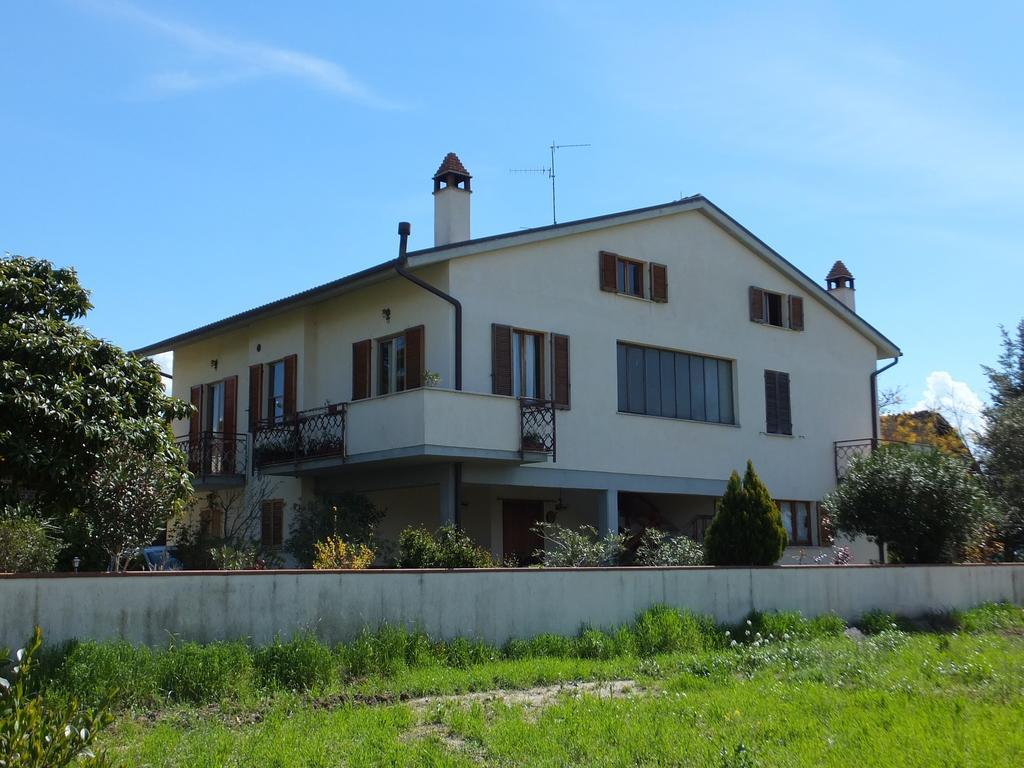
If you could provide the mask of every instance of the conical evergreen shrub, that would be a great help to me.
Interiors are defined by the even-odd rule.
[[[780,559],[788,542],[788,536],[783,526],[779,509],[768,490],[754,470],[752,462],[748,461],[742,485],[737,472],[731,474],[726,491],[717,506],[717,512],[706,533],[704,546],[706,561],[713,565],[754,566],[772,565]]]

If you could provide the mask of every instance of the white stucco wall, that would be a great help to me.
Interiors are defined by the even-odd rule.
[[[976,566],[884,566],[741,568],[510,570],[476,571],[277,572],[205,574],[190,573],[37,577],[0,576],[0,646],[17,647],[40,624],[48,643],[56,644],[76,638],[102,640],[121,638],[137,644],[165,645],[170,634],[189,640],[208,641],[242,638],[260,644],[307,629],[329,642],[352,639],[362,628],[376,628],[385,623],[421,628],[437,638],[470,637],[496,643],[546,632],[571,635],[587,624],[606,629],[632,620],[656,602],[711,615],[721,622],[738,622],[751,611],[799,610],[808,617],[832,611],[850,621],[875,608],[911,616],[933,611],[968,608],[989,600],[1024,604],[1024,564]]]

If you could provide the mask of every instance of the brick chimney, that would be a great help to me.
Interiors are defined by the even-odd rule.
[[[854,278],[842,261],[836,261],[825,279],[828,292],[834,296],[852,311],[856,311],[855,306],[855,297]]]
[[[454,151],[446,155],[434,176],[434,245],[438,246],[470,240],[470,184],[471,176]]]

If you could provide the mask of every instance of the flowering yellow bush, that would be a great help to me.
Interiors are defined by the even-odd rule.
[[[313,569],[366,569],[373,563],[375,552],[365,544],[352,545],[339,536],[329,536],[326,540],[314,543],[315,555],[313,565]]]

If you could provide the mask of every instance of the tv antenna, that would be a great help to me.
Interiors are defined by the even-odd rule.
[[[549,148],[550,152],[550,163],[549,167],[539,168],[532,168],[510,169],[510,173],[542,173],[547,175],[551,182],[552,219],[554,224],[557,224],[556,191],[555,154],[558,149],[590,147],[590,143],[576,144],[558,144],[553,140]]]

